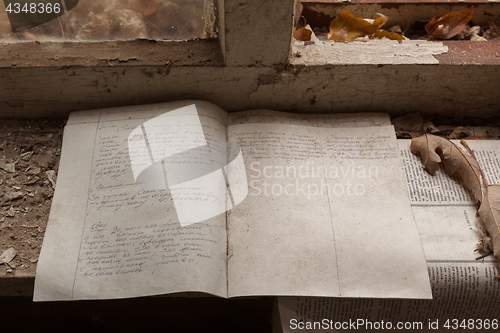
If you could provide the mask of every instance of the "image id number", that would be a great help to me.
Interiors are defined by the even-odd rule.
[[[492,319],[494,320],[486,319],[470,319],[466,320],[466,319],[461,320],[457,319],[447,319],[443,326],[447,329],[492,329],[496,330],[499,328],[499,324],[498,319]]]
[[[33,14],[37,13],[41,14],[60,13],[61,11],[61,4],[59,3],[51,4],[53,3],[25,3],[22,7],[20,3],[9,3],[6,10],[9,14],[13,13],[17,14],[22,12],[25,13],[29,13]]]

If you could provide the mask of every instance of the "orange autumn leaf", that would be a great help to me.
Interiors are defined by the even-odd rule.
[[[376,38],[380,39],[385,38],[392,40],[403,40],[407,39],[403,36],[399,34],[395,33],[391,33],[386,30],[378,30],[369,38],[373,39],[371,38]]]
[[[329,40],[340,41],[354,41],[356,38],[374,34],[387,20],[387,17],[380,14],[378,15],[382,16],[376,19],[371,23],[367,20],[355,17],[348,11],[344,10],[330,23],[330,32],[328,38]]]
[[[435,17],[425,26],[426,32],[430,35],[440,39],[448,39],[460,33],[465,29],[467,24],[473,17],[474,7],[472,7],[467,10],[459,11],[455,12],[451,12],[446,15],[435,21]]]
[[[312,31],[303,27],[300,28],[294,31],[293,37],[297,40],[302,41],[308,41],[311,39]]]

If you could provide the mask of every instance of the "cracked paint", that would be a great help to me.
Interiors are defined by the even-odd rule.
[[[355,64],[439,64],[439,60],[434,56],[449,52],[447,47],[441,42],[420,41],[406,40],[401,42],[389,40],[371,40],[364,42],[351,42],[317,41],[313,44],[307,44],[295,40],[292,44],[292,54],[300,54],[300,57],[295,56],[291,58],[290,63],[293,65],[317,65],[315,66],[334,64],[332,65]]]

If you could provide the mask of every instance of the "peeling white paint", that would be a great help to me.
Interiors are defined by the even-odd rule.
[[[406,40],[401,42],[385,39],[381,40],[369,40],[365,42],[357,41],[348,43],[329,41],[316,41],[312,44],[306,45],[306,43],[294,40],[292,44],[292,51],[291,64],[296,65],[320,65],[381,64],[437,64],[440,62],[433,56],[448,52],[448,47],[441,42],[433,42],[422,40]]]

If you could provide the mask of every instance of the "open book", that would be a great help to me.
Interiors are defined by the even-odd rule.
[[[424,254],[412,213],[394,131],[386,115],[305,115],[256,110],[229,114],[210,103],[198,101],[180,101],[160,104],[117,108],[72,113],[65,128],[59,174],[48,225],[37,269],[34,301],[120,298],[183,292],[198,292],[224,297],[263,295],[414,298],[431,298],[431,293]],[[187,117],[193,121],[186,123],[182,120]]]

